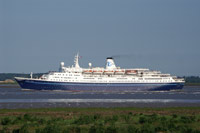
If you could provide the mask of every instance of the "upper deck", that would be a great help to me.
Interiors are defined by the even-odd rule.
[[[159,71],[155,71],[144,68],[135,68],[125,69],[118,67],[116,67],[113,58],[107,58],[106,62],[106,66],[105,68],[101,67],[92,67],[92,65],[90,62],[88,68],[81,68],[78,61],[79,59],[77,54],[75,57],[74,63],[75,65],[71,67],[66,67],[64,66],[64,62],[61,62],[59,72],[51,72],[48,74],[44,75],[39,79],[51,81],[72,82],[77,82],[106,83],[167,83],[180,82],[184,82],[184,79],[181,79],[174,76],[173,77],[169,74],[163,74]]]

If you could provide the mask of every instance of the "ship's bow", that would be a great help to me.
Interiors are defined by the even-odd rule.
[[[20,86],[22,88],[24,88],[24,85],[23,87],[25,80],[25,79],[21,77],[14,77],[14,78]]]

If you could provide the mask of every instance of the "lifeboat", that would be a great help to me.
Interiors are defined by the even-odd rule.
[[[114,70],[104,70],[104,74],[109,75],[113,74],[114,72]]]
[[[137,74],[137,70],[126,70],[126,74],[130,75],[134,75]]]
[[[118,75],[124,74],[125,72],[125,70],[121,69],[117,69],[119,70],[115,70],[115,74]]]
[[[88,74],[90,74],[94,71],[90,69],[85,69],[87,70],[83,70],[83,73]]]
[[[103,72],[103,70],[93,70],[93,74],[102,74]]]

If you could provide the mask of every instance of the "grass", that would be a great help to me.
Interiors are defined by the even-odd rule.
[[[0,132],[11,132],[15,133],[19,132],[26,133],[59,133],[63,132],[76,133],[82,132],[81,133],[115,133],[144,132],[180,132],[200,132],[200,107],[179,107],[175,108],[60,108],[38,109],[0,109]]]

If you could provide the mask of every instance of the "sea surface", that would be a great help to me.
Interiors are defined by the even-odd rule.
[[[66,107],[181,107],[196,106],[200,106],[200,86],[186,86],[180,91],[162,91],[158,92],[150,91],[116,92],[81,92],[59,91],[46,91],[28,90],[24,90],[15,85],[0,85],[0,109],[4,109],[27,108],[43,108]]]

